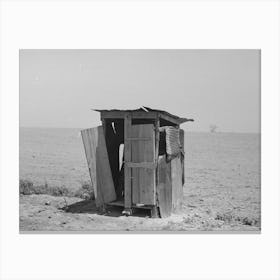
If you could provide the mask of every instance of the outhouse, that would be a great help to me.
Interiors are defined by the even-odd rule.
[[[184,162],[184,130],[179,128],[182,123],[193,120],[176,116],[165,111],[144,107],[134,110],[94,110],[100,112],[102,125],[93,128],[85,129],[81,131],[89,171],[94,191],[96,206],[101,207],[108,205],[122,206],[124,215],[131,215],[136,208],[150,209],[152,217],[167,217],[172,213],[180,210],[183,197],[183,186],[185,181]]]

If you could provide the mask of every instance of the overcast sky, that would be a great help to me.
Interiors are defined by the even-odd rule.
[[[209,131],[209,125],[214,124],[218,126],[218,131],[235,132],[260,132],[260,50],[255,50],[20,50],[20,126],[37,127],[65,127],[86,128],[98,125],[100,118],[99,113],[91,111],[90,108],[105,109],[115,108],[120,109],[133,109],[144,105],[150,107],[164,110],[182,117],[194,118],[196,122],[184,124],[183,128],[192,131]]]

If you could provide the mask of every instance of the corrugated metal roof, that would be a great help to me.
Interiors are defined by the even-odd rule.
[[[177,155],[179,154],[181,150],[180,146],[179,129],[172,127],[169,126],[165,128],[166,136],[166,151],[168,155]]]
[[[111,110],[105,109],[93,109],[94,111],[103,112],[140,112],[138,111],[145,112],[157,112],[168,116],[173,118],[177,120],[180,120],[181,123],[189,121],[195,121],[192,119],[182,118],[176,115],[175,115],[163,110],[154,109],[149,107],[143,106],[137,109],[126,109],[128,110],[121,109],[123,110],[117,109],[109,109]]]

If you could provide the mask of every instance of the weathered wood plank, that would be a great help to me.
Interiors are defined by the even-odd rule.
[[[81,134],[84,147],[90,175],[91,180],[95,198],[96,204],[102,204],[102,202],[101,197],[97,195],[96,173],[96,149],[98,140],[94,139],[95,135],[93,132],[94,128],[91,129],[86,129],[81,131]]]
[[[87,160],[88,164],[91,181],[93,186],[96,203],[97,206],[101,206],[105,203],[110,202],[116,199],[116,195],[112,176],[106,147],[104,134],[102,125],[97,127],[83,130],[82,129],[81,133]]]
[[[169,216],[171,215],[172,205],[172,195],[171,174],[171,164],[170,162],[166,163],[166,156],[164,155],[165,156],[160,156],[158,162],[158,183],[157,188],[158,196],[158,200],[160,215],[160,217],[164,218]]]
[[[142,125],[133,125],[131,137],[136,138],[150,138],[150,141],[131,141],[132,153],[132,162],[135,163],[146,163],[144,164],[150,163],[154,167],[155,165],[155,142],[154,125],[150,124],[146,124]],[[133,180],[132,183],[132,192],[133,204],[140,203],[151,205],[155,205],[155,168],[151,169],[152,168],[133,168],[132,173]]]
[[[121,118],[124,119],[128,113],[129,114],[131,115],[133,119],[152,119],[156,118],[157,113],[155,112],[140,112],[142,111],[136,112],[129,112],[119,111],[113,112],[115,111],[111,111],[107,112],[101,112],[101,119],[104,118],[117,119]]]
[[[163,113],[160,113],[160,118],[161,118],[171,123],[179,125],[180,123],[184,122],[183,119],[179,118],[179,119],[174,118]]]
[[[155,122],[155,160],[156,164],[155,177],[155,202],[156,208],[153,214],[159,216],[159,208],[158,210],[159,202],[158,197],[159,195],[158,190],[159,174],[158,165],[159,151],[160,133],[159,129],[160,127],[160,120],[159,115],[158,113]]]
[[[126,112],[101,112],[101,119],[111,118],[114,119],[124,119],[126,114]]]
[[[172,192],[172,212],[177,212],[181,210],[183,196],[182,177],[182,171],[181,160],[179,156],[178,156],[171,160],[171,172]]]
[[[143,162],[139,163],[135,162],[127,162],[125,163],[128,167],[133,168],[142,168],[155,169],[157,165],[155,164],[157,163],[151,162]]]
[[[157,116],[157,112],[144,112],[138,111],[140,112],[132,112],[132,118],[135,119],[155,119]]]
[[[125,162],[130,162],[131,160],[131,141],[129,141],[126,139],[131,137],[131,125],[132,127],[131,120],[131,114],[127,113],[126,113],[124,121],[124,158]],[[132,192],[131,179],[132,171],[131,173],[131,168],[126,165],[125,163],[124,168],[124,204],[126,209],[130,209],[132,205]]]
[[[184,135],[185,133],[183,129],[180,129],[179,134],[180,140],[181,150],[183,153],[181,155],[182,174],[182,184],[184,187],[185,181],[185,135]]]

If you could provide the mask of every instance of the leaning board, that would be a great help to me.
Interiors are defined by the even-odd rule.
[[[90,176],[92,183],[96,202],[96,206],[100,206],[105,203],[111,202],[116,200],[116,195],[112,175],[108,157],[104,134],[102,125],[97,127],[91,128],[83,130],[81,132],[83,142],[88,165],[89,169]]]

